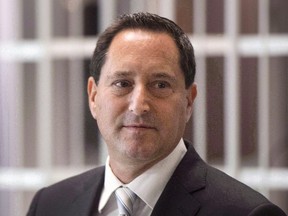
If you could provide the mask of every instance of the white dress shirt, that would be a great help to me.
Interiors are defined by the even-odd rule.
[[[173,151],[165,158],[147,170],[128,184],[123,184],[114,174],[111,169],[109,165],[109,155],[106,161],[105,170],[105,174],[104,187],[100,199],[98,211],[96,215],[103,216],[118,216],[118,210],[117,203],[114,192],[118,187],[123,185],[129,187],[137,196],[137,197],[133,206],[133,215],[142,216],[146,216],[150,215],[154,207],[166,185],[173,173],[179,163],[185,154],[187,150],[184,143],[182,138],[179,143]]]

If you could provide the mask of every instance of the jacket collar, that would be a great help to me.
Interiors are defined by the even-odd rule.
[[[167,184],[152,213],[152,216],[171,215],[192,216],[196,215],[200,208],[200,203],[193,197],[193,193],[200,190],[204,188],[206,184],[206,177],[207,169],[205,164],[202,159],[198,155],[193,147],[187,143],[186,143],[188,150],[186,154],[176,169],[172,177]]]

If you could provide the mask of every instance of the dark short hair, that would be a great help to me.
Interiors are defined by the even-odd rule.
[[[95,49],[92,58],[90,65],[90,72],[97,84],[98,80],[99,81],[101,69],[105,62],[106,55],[113,39],[118,33],[124,30],[131,29],[141,29],[153,32],[166,33],[170,35],[174,40],[176,44],[179,51],[179,61],[180,67],[184,74],[185,80],[185,85],[187,89],[194,81],[196,67],[193,47],[188,37],[179,26],[172,21],[166,18],[159,16],[155,14],[140,12],[141,13],[127,14],[121,16],[110,26],[100,35]]]

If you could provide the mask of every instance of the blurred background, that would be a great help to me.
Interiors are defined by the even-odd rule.
[[[288,213],[288,74],[288,0],[8,0],[0,0],[0,216],[20,216],[25,215],[32,198],[36,191],[43,187],[96,166],[103,164],[107,154],[96,125],[88,109],[86,91],[86,82],[89,75],[88,65],[99,34],[119,15],[127,12],[148,11],[171,19],[181,26],[189,36],[195,48],[197,65],[196,79],[199,90],[193,116],[187,127],[185,137],[193,142],[200,155],[208,162],[261,192]]]

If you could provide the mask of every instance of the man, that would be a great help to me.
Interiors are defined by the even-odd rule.
[[[89,104],[92,115],[96,120],[100,131],[107,146],[109,155],[105,167],[100,167],[43,189],[36,194],[27,215],[48,216],[125,215],[145,216],[149,215],[170,216],[186,215],[193,216],[225,215],[242,216],[270,215],[285,216],[284,212],[257,192],[217,170],[207,165],[198,155],[190,144],[182,139],[186,123],[191,116],[193,103],[197,94],[197,88],[194,82],[195,70],[194,51],[189,39],[177,25],[170,20],[148,13],[138,13],[122,16],[105,31],[99,38],[91,63],[91,76],[88,81],[88,88]],[[127,199],[128,203],[124,202],[123,194],[128,195]]]

